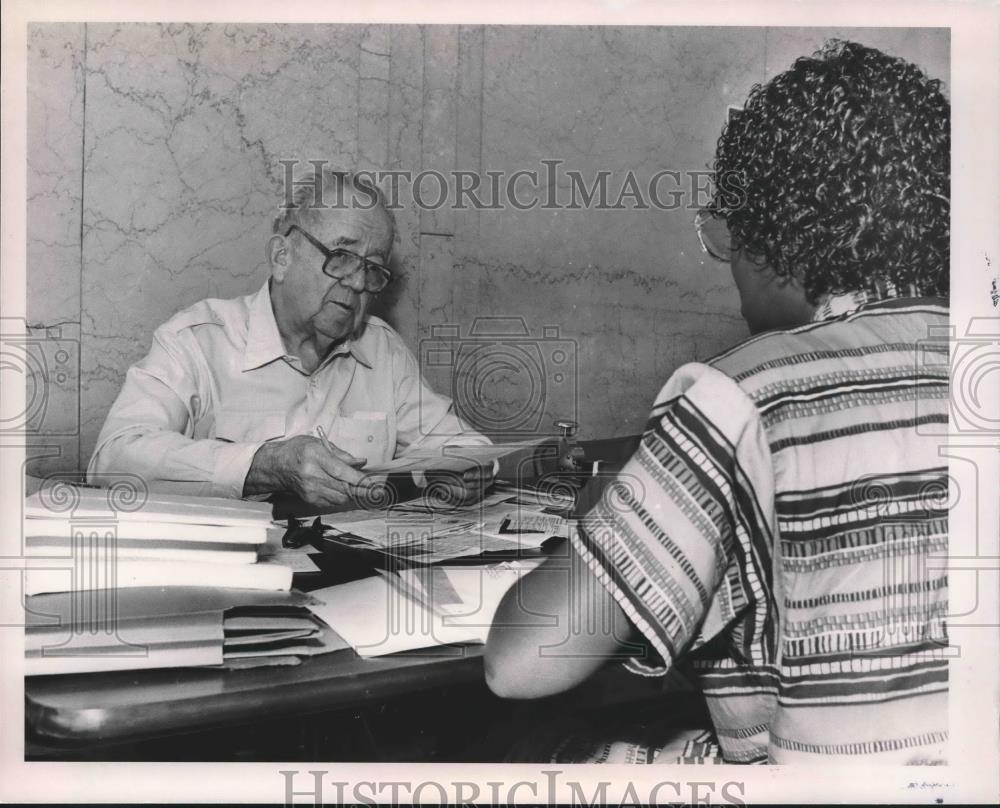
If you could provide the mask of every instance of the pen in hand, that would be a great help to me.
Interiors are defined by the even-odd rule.
[[[325,431],[321,425],[317,425],[315,431],[326,449],[330,454],[339,459],[341,455],[347,455],[347,452],[338,452],[330,442]],[[351,455],[348,455],[351,459],[347,461],[347,464],[358,468],[364,465],[368,461],[364,458],[357,458]]]
[[[317,425],[315,430],[327,451],[334,457],[360,472],[362,468],[367,462],[366,458],[358,458],[342,450],[335,448],[328,438],[322,426]],[[355,497],[361,490],[367,490],[371,484],[371,478],[366,475],[355,483],[348,483],[348,489]]]
[[[331,454],[335,454],[332,445],[329,441],[325,431],[321,425],[317,425],[315,430],[318,436],[321,440],[323,442],[324,446]]]

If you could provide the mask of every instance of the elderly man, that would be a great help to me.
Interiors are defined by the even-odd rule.
[[[718,193],[701,225],[705,247],[729,264],[753,338],[708,361],[678,368],[657,397],[639,449],[582,524],[568,551],[539,567],[501,604],[487,647],[487,681],[499,695],[526,698],[547,695],[577,685],[610,658],[627,659],[634,671],[653,676],[679,662],[690,663],[706,698],[721,753],[727,762],[941,763],[948,731],[947,576],[930,556],[947,553],[947,470],[932,429],[948,420],[947,346],[939,343],[936,367],[915,364],[929,335],[948,326],[950,109],[938,86],[913,65],[853,43],[834,43],[752,92],[743,113],[728,124],[719,141],[714,170],[740,178],[743,194]],[[572,760],[676,760],[647,728],[591,742],[562,744],[578,753]]]
[[[373,299],[393,278],[387,266],[394,234],[393,220],[379,191],[353,175],[324,169],[297,187],[292,204],[281,210],[266,248],[271,277],[256,293],[230,300],[206,299],[180,312],[155,331],[150,353],[131,368],[101,432],[87,471],[104,479],[123,471],[138,474],[154,489],[228,497],[288,492],[319,508],[355,502],[369,482],[362,468],[423,447],[488,444],[490,440],[466,427],[453,411],[449,400],[433,392],[422,379],[416,360],[393,328],[367,312]],[[469,499],[478,492],[479,480],[472,480],[457,494]]]

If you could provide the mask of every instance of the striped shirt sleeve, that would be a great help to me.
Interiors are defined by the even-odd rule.
[[[640,447],[584,519],[573,538],[573,546],[667,666],[690,647],[704,643],[742,616],[769,620],[768,604],[772,598],[770,550],[773,531],[773,475],[770,452],[754,404],[731,378],[707,365],[692,363],[679,368],[663,388],[651,413]],[[655,673],[666,669],[635,663],[636,672]]]

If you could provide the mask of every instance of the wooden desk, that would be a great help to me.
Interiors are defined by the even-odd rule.
[[[29,740],[49,750],[139,740],[258,721],[271,717],[292,717],[380,703],[411,694],[464,685],[479,686],[484,698],[490,698],[483,683],[482,646],[436,648],[387,657],[360,659],[351,649],[305,659],[300,666],[231,671],[176,669],[30,678],[25,683],[26,721]],[[640,681],[612,670],[583,686],[587,692],[578,704],[662,694],[664,683],[656,680]],[[589,458],[620,466],[627,458],[635,439],[615,439],[583,444]],[[570,703],[575,699],[568,693],[564,701]]]
[[[34,737],[48,745],[75,745],[83,743],[135,740],[244,722],[271,714],[290,716],[367,704],[443,686],[482,681],[482,646],[464,646],[366,659],[361,659],[350,649],[309,658],[299,666],[262,668],[240,671],[193,669],[172,669],[32,678],[26,685],[26,719]]]

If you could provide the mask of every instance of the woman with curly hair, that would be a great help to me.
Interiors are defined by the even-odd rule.
[[[756,266],[771,283],[768,294],[789,303],[788,321],[773,321],[766,312],[743,308],[751,330],[797,324],[809,308],[830,297],[859,291],[870,297],[948,296],[949,281],[950,109],[937,80],[927,80],[916,66],[857,44],[833,41],[814,58],[800,58],[792,69],[753,89],[743,110],[730,121],[719,140],[714,168],[718,181],[712,203],[699,219],[704,243],[727,261],[736,245],[733,268],[738,288]]]
[[[679,367],[655,402],[639,448],[567,544],[509,593],[498,612],[487,646],[487,682],[502,697],[533,698],[572,688],[612,658],[649,677],[679,666],[692,670],[708,706],[715,734],[685,754],[701,759],[717,750],[726,762],[944,762],[947,737],[947,577],[928,560],[947,551],[947,471],[933,433],[948,421],[947,345],[926,340],[947,325],[950,111],[939,85],[911,64],[855,43],[835,42],[750,93],[745,109],[727,124],[717,146],[715,198],[696,221],[705,251],[730,265],[752,337],[711,360]],[[550,760],[677,761],[656,727],[644,726],[615,739],[580,736],[561,745]]]

